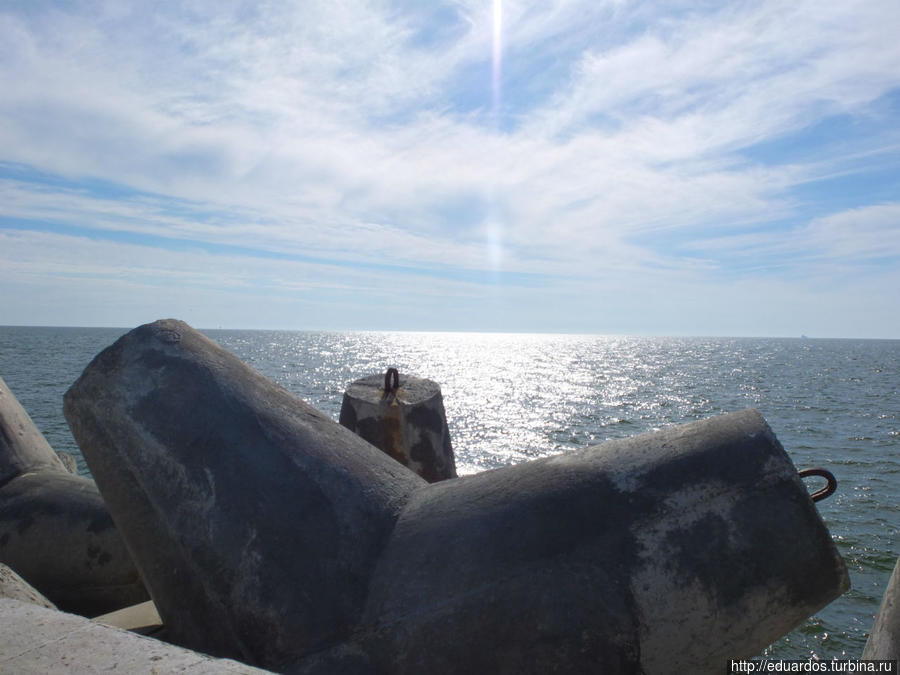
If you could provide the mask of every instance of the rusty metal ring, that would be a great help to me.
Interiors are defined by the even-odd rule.
[[[399,374],[398,369],[393,367],[388,369],[385,375],[384,386],[384,391],[394,391],[399,388]]]
[[[823,468],[810,468],[799,471],[800,478],[805,478],[809,476],[816,476],[825,478],[827,482],[826,486],[811,494],[811,499],[815,502],[825,499],[835,492],[837,488],[837,481],[833,474],[829,471]]]

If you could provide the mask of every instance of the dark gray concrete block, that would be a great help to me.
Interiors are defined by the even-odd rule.
[[[762,417],[756,411],[745,411],[434,485],[416,492],[403,512],[372,579],[365,618],[368,634],[362,641],[380,673],[504,673],[581,672],[625,673],[720,672],[730,658],[752,657],[850,587],[845,567],[796,470]]]
[[[354,381],[344,394],[339,419],[340,423],[428,481],[433,482],[456,477],[455,462],[440,387],[435,381],[396,373],[397,381],[382,375],[374,375]]]
[[[148,595],[93,481],[68,472],[35,425],[4,383],[0,379],[0,469],[3,479],[0,483],[0,562],[7,564],[61,609],[87,616],[101,614],[146,600]]]
[[[409,493],[426,482],[345,428],[285,391],[182,322],[167,320],[136,328],[96,357],[65,396],[64,412],[94,477],[144,577],[171,639],[196,649],[275,668],[343,640],[358,627],[371,573]]]
[[[862,659],[900,659],[900,559],[898,559],[887,586],[877,615],[862,655]]]
[[[47,471],[23,474],[0,488],[0,561],[9,565],[62,610],[91,617],[144,601],[148,595],[128,552],[93,481],[64,471]]]

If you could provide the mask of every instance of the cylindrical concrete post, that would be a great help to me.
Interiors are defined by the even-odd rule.
[[[373,375],[352,382],[344,395],[339,420],[341,424],[430,482],[435,482],[456,477],[455,461],[440,388],[435,381],[401,374],[394,368],[389,368],[384,376]]]

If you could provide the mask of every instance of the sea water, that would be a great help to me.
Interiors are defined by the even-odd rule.
[[[817,505],[850,571],[852,589],[766,650],[771,658],[859,658],[900,547],[900,341],[792,339],[680,338],[507,334],[236,331],[203,331],[250,365],[336,420],[344,390],[353,379],[394,368],[440,382],[459,474],[473,473],[749,407],[759,409],[799,469],[821,465],[838,478],[838,493]],[[75,453],[81,472],[88,472],[62,414],[62,395],[93,357],[125,331],[110,329],[0,327],[0,374],[55,449]]]

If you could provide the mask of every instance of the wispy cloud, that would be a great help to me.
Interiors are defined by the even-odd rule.
[[[118,279],[139,278],[141,250],[148,260],[184,248],[182,285],[198,292],[233,288],[226,266],[278,263],[283,274],[245,287],[248,295],[311,294],[330,284],[373,294],[372,274],[389,281],[371,302],[410,306],[409,274],[452,296],[473,283],[492,311],[502,302],[506,316],[534,318],[526,289],[543,284],[551,305],[581,288],[603,296],[634,288],[647,313],[660,312],[649,298],[703,285],[741,282],[818,284],[821,271],[837,262],[865,274],[874,259],[898,258],[896,199],[889,196],[900,169],[900,135],[894,122],[900,105],[900,42],[892,35],[900,20],[900,6],[882,2],[713,4],[555,1],[544,3],[503,2],[502,109],[492,110],[492,3],[479,1],[247,3],[235,1],[212,3],[43,3],[0,8],[0,232],[22,241],[24,231],[110,244],[101,267]],[[581,330],[628,330],[635,322],[601,323],[584,316]],[[573,327],[545,308],[546,329]],[[313,286],[290,281],[307,269],[318,269]],[[30,269],[51,273],[35,247]],[[774,259],[778,269],[757,263],[761,255]],[[195,264],[206,270],[199,278],[187,273]],[[19,265],[15,274],[38,282]],[[900,327],[887,321],[883,334]]]
[[[801,226],[791,229],[726,236],[691,242],[685,246],[694,251],[708,254],[721,253],[740,257],[746,261],[774,260],[793,269],[813,263],[855,265],[864,265],[879,261],[894,263],[900,256],[900,201],[851,209],[815,219]],[[868,267],[859,267],[865,273]]]

